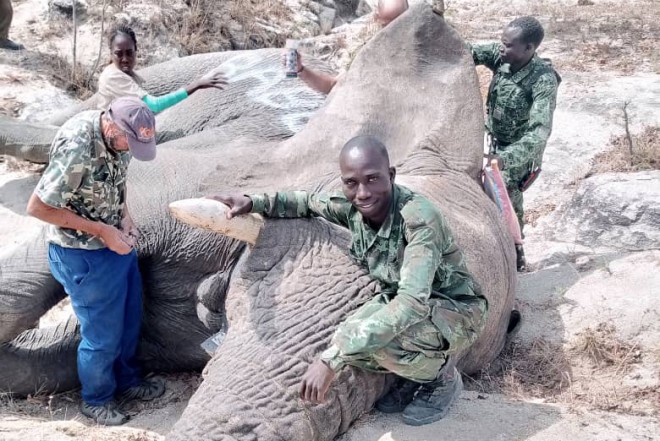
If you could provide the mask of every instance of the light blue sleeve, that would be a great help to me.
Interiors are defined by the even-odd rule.
[[[162,96],[157,97],[150,95],[143,96],[143,100],[151,110],[155,113],[160,112],[180,102],[188,97],[188,92],[183,88]]]

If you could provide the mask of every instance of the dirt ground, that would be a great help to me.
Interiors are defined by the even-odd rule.
[[[611,139],[623,133],[621,110],[623,103],[629,102],[632,133],[645,135],[660,127],[660,61],[657,49],[660,37],[660,3],[654,0],[636,0],[623,3],[607,0],[515,0],[505,3],[494,0],[446,1],[448,19],[469,41],[497,40],[504,24],[519,15],[535,14],[546,27],[546,38],[539,53],[550,58],[563,77],[552,136],[546,150],[544,173],[525,198],[530,222],[526,237],[528,260],[533,271],[520,275],[517,305],[526,320],[516,340],[484,374],[466,381],[467,390],[445,420],[425,427],[405,427],[397,415],[387,416],[374,411],[360,419],[341,441],[530,440],[660,440],[660,252],[651,250],[635,253],[589,254],[587,261],[568,260],[547,266],[548,253],[560,248],[581,249],[577,244],[556,244],[546,240],[547,220],[572,194],[575,184],[590,173],[593,159],[612,148]],[[168,390],[164,396],[152,403],[131,406],[131,421],[120,429],[94,426],[78,412],[79,394],[75,391],[54,396],[40,395],[23,400],[0,394],[0,440],[122,440],[141,441],[162,440],[179,417],[202,378],[194,372],[167,376]],[[73,102],[44,71],[0,52],[0,113],[34,121],[45,120],[53,109]],[[39,232],[40,222],[25,215],[25,206],[42,167],[6,160],[0,166],[0,256]],[[45,0],[22,0],[15,2],[14,36],[29,47],[41,50],[60,50],[62,57],[69,53],[69,36],[48,34],[32,11],[43,11]],[[83,45],[80,56],[88,63],[94,62],[96,45],[89,38]],[[71,313],[67,305],[62,303],[43,320],[52,323]],[[648,142],[656,150],[657,137]],[[483,71],[483,84],[488,84],[488,75]]]

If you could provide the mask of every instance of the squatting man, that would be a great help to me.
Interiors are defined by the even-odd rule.
[[[343,194],[329,194],[300,192],[245,195],[218,195],[209,197],[229,205],[228,217],[254,212],[269,217],[319,217],[349,229],[352,237],[350,254],[381,285],[381,291],[349,316],[338,326],[330,345],[308,369],[302,379],[299,393],[302,399],[315,403],[323,402],[335,375],[347,365],[375,372],[397,374],[397,381],[388,393],[375,404],[379,410],[388,413],[403,412],[403,422],[412,425],[428,424],[443,418],[462,390],[462,378],[456,367],[456,355],[474,342],[483,328],[489,304],[466,267],[464,258],[441,211],[422,196],[395,183],[396,168],[391,167],[386,147],[374,137],[360,136],[349,140],[341,150],[339,161]]]

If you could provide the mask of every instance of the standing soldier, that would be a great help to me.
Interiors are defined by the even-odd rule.
[[[14,42],[8,38],[10,28],[13,16],[13,10],[10,0],[0,0],[0,49],[17,50],[25,49],[23,45]]]
[[[395,169],[391,167],[386,147],[373,137],[361,136],[352,139],[342,148],[339,160],[344,194],[331,195],[300,192],[251,195],[218,195],[215,199],[232,207],[227,217],[254,212],[270,217],[320,217],[349,229],[352,236],[350,253],[381,285],[382,291],[350,315],[337,329],[331,344],[308,369],[301,382],[301,398],[315,403],[322,402],[334,377],[347,364],[373,372],[393,373],[398,376],[397,383],[375,405],[385,413],[403,412],[403,422],[412,425],[428,424],[444,417],[462,389],[462,379],[455,365],[455,355],[468,348],[476,339],[483,328],[488,305],[472,275],[467,270],[465,260],[442,213],[424,197],[394,183]]]
[[[164,394],[164,383],[160,378],[142,380],[135,356],[141,327],[142,307],[142,284],[135,247],[139,232],[130,215],[126,202],[126,183],[128,167],[131,157],[141,161],[151,161],[156,156],[155,117],[145,103],[134,97],[124,97],[113,100],[107,111],[86,111],[75,116],[65,123],[58,132],[51,147],[49,164],[28,203],[27,213],[50,224],[47,235],[49,264],[52,274],[64,287],[80,325],[81,340],[77,354],[78,375],[82,386],[81,413],[102,425],[118,425],[128,421],[128,416],[118,408],[114,400],[116,395],[121,401],[135,399],[150,400]]]
[[[474,44],[470,48],[475,64],[487,66],[494,74],[488,93],[486,126],[489,142],[489,153],[500,158],[507,189],[522,231],[524,224],[523,193],[540,170],[544,150],[552,128],[553,113],[556,106],[557,89],[561,79],[550,64],[538,57],[536,52],[544,37],[544,29],[537,19],[527,16],[515,19],[504,29],[500,43]],[[518,271],[525,271],[526,263],[522,245],[516,245]]]

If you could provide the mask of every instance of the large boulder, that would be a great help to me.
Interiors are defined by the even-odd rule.
[[[608,173],[591,177],[581,182],[573,197],[554,214],[551,221],[555,228],[549,230],[556,241],[574,242],[580,245],[634,251],[660,248],[660,171],[644,171],[633,173]]]

